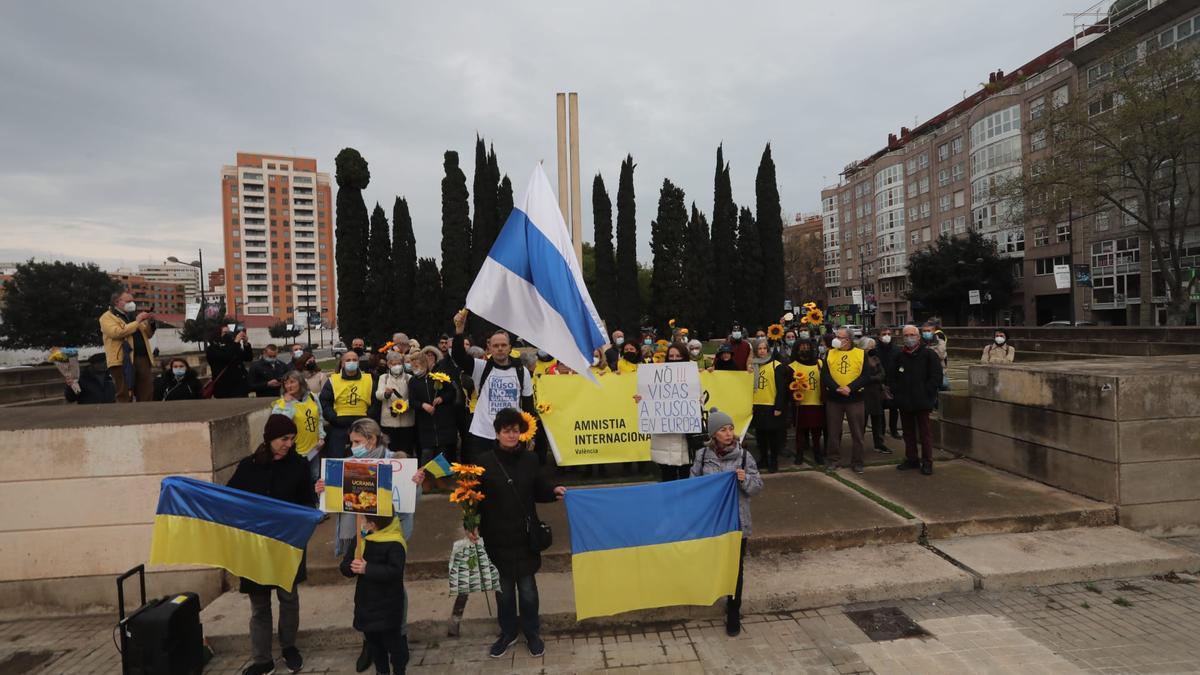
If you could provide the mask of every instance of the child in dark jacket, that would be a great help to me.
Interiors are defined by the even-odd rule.
[[[342,574],[348,577],[357,575],[353,627],[363,633],[370,647],[377,673],[398,675],[405,672],[408,656],[407,637],[401,632],[405,619],[405,591],[403,583],[406,558],[406,544],[399,520],[394,517],[364,516],[365,523],[364,534],[356,547],[347,551],[340,567]]]

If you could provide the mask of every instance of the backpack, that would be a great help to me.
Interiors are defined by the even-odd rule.
[[[524,381],[526,373],[527,375],[525,366],[519,362],[516,362],[513,367],[517,369],[517,377],[519,385],[519,391],[518,398],[523,397]],[[489,359],[486,363],[480,379],[477,391],[482,392],[484,384],[494,368],[495,364]]]

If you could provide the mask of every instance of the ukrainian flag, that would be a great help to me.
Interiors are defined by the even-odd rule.
[[[323,514],[318,510],[247,492],[186,477],[170,476],[162,481],[153,531],[149,563],[158,564],[193,564],[219,567],[263,585],[278,586],[290,592],[308,541]]]
[[[734,473],[721,473],[684,480],[628,487],[568,491],[565,498],[571,537],[573,579],[577,619],[610,615],[632,610],[678,605],[711,605],[720,597],[734,594],[740,557],[741,534],[736,478]]]
[[[444,457],[444,453],[440,453],[428,462],[423,468],[426,472],[436,478],[448,477],[452,472],[451,466],[448,460]]]

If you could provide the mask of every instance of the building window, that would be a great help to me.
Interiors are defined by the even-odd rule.
[[[962,190],[958,190],[953,193],[953,202],[955,207],[963,207],[965,204],[965,192]]]
[[[963,148],[963,140],[961,136],[959,136],[951,141],[951,154],[956,155],[962,152]]]
[[[1056,224],[1056,243],[1061,243],[1069,240],[1070,236],[1070,223],[1066,222]]]
[[[924,176],[920,178],[919,185],[919,193],[922,194],[929,192],[930,186],[930,181],[928,176]]]
[[[1031,136],[1031,150],[1036,151],[1041,150],[1047,147],[1047,137],[1045,129],[1033,133]]]
[[[1099,211],[1095,216],[1094,226],[1096,231],[1107,231],[1110,226],[1110,217],[1108,211]]]
[[[954,223],[954,233],[957,234],[966,233],[966,219],[965,215],[955,216]]]
[[[917,194],[918,186],[918,182],[910,182],[907,186],[907,198],[914,198]]]
[[[1041,247],[1049,244],[1048,232],[1047,227],[1044,226],[1034,227],[1034,247]]]
[[[928,218],[931,213],[931,206],[930,202],[926,201],[921,203],[920,208],[920,212],[921,218]]]
[[[952,219],[947,219],[942,221],[939,225],[939,236],[947,236],[951,234],[952,230]]]
[[[914,250],[920,242],[920,236],[921,236],[919,231],[914,230],[910,234],[910,242]]]
[[[1041,96],[1029,102],[1029,120],[1037,120],[1043,116],[1045,107],[1045,97]]]
[[[1012,272],[1015,279],[1022,279],[1024,275],[1024,261],[1013,262]]]
[[[1054,90],[1052,94],[1052,106],[1055,108],[1059,108],[1065,105],[1069,102],[1069,85],[1062,85],[1062,86]]]
[[[964,174],[963,165],[961,162],[955,164],[952,168],[952,180],[957,181],[963,178]]]
[[[1047,276],[1053,274],[1055,265],[1067,265],[1067,256],[1055,256],[1051,258],[1041,258],[1035,260],[1035,276]]]
[[[1012,133],[1019,132],[1021,125],[1020,105],[1016,105],[996,112],[973,124],[971,128],[971,138],[973,147],[981,146],[992,140]]]
[[[937,156],[939,161],[944,161],[949,158],[950,152],[950,148],[948,143],[944,143],[939,145],[937,149]]]
[[[950,180],[950,175],[949,170],[945,169],[941,169],[938,174],[938,181],[939,187],[944,187],[949,184]]]
[[[1123,227],[1135,227],[1138,223],[1137,215],[1139,211],[1138,208],[1138,202],[1136,198],[1130,198],[1121,200],[1121,206],[1128,212],[1123,212]]]

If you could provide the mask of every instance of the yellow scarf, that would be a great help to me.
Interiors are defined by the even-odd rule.
[[[399,519],[394,516],[388,526],[381,530],[376,531],[366,535],[365,537],[361,536],[361,531],[356,545],[355,556],[356,559],[361,559],[365,548],[365,541],[380,542],[400,542],[407,551],[407,543],[405,539],[401,528]]]

